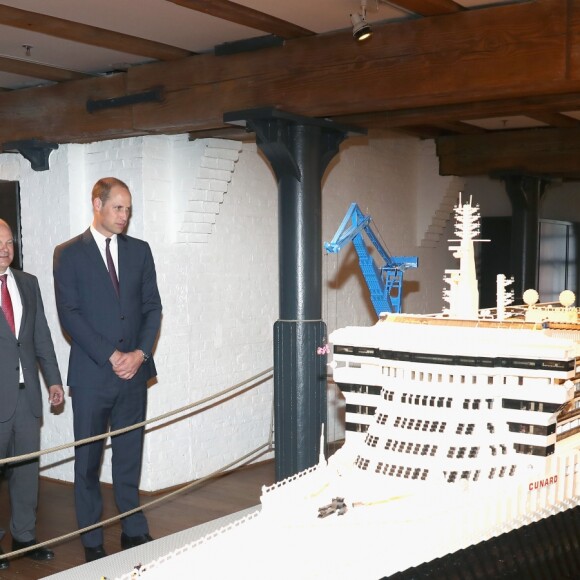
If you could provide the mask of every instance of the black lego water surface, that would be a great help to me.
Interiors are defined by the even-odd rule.
[[[388,580],[472,580],[495,579],[532,580],[558,580],[580,578],[580,506],[578,506],[470,547],[390,576]]]

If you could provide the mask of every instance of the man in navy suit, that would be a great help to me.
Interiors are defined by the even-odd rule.
[[[84,233],[57,247],[54,254],[54,272],[56,303],[61,324],[71,343],[67,383],[71,388],[76,440],[104,433],[108,427],[115,430],[143,421],[146,413],[147,381],[157,374],[151,354],[160,328],[162,306],[157,286],[154,262],[149,245],[145,242],[123,234],[130,218],[132,199],[128,186],[117,178],[108,177],[99,180],[92,189],[93,223]],[[143,427],[112,437],[112,473],[115,501],[121,513],[140,507],[138,491],[142,461]],[[104,440],[75,447],[75,500],[78,526],[82,528],[98,523],[102,513],[102,501],[99,478]],[[151,541],[147,521],[142,511],[122,519],[121,548],[126,549]],[[87,561],[92,561],[105,556],[102,526],[81,535]]]
[[[42,418],[42,392],[38,372],[39,366],[49,390],[50,405],[61,405],[64,399],[64,392],[49,328],[46,320],[38,282],[35,276],[10,268],[14,255],[14,245],[13,234],[8,223],[0,218],[0,454],[0,458],[22,455],[38,451],[40,447],[40,429]],[[17,550],[36,544],[35,526],[38,495],[39,465],[38,458],[8,465],[8,473],[11,513],[12,549]],[[53,551],[46,548],[36,548],[27,552],[27,556],[36,560],[51,560],[54,556]],[[0,570],[9,568],[8,560],[0,558]],[[0,528],[0,538],[4,537],[4,530]]]

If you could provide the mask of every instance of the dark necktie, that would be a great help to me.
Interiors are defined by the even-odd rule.
[[[7,284],[7,274],[5,274],[0,276],[0,280],[2,281],[1,296],[2,306],[2,310],[9,326],[15,335],[15,324],[13,308],[11,299]]]
[[[110,245],[111,239],[106,237],[106,257],[107,265],[110,277],[114,288],[116,292],[117,296],[119,296],[119,283],[114,263],[112,257],[110,249]]]

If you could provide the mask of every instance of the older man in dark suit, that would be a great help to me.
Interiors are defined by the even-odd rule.
[[[61,324],[71,341],[68,375],[68,383],[72,391],[75,436],[77,440],[106,432],[108,427],[115,430],[141,422],[146,415],[147,382],[156,372],[151,353],[160,328],[162,306],[157,286],[154,262],[149,245],[145,242],[123,234],[130,218],[132,199],[128,186],[116,178],[103,178],[96,183],[92,191],[93,223],[84,233],[57,247],[54,256],[54,273],[56,301]],[[139,508],[138,488],[142,461],[143,428],[112,437],[112,473],[115,499],[120,513]],[[100,441],[75,447],[75,497],[78,526],[83,528],[98,522],[103,512],[99,476],[104,441]],[[121,547],[125,549],[151,541],[146,517],[139,511],[122,519]],[[86,560],[92,561],[105,556],[102,527],[82,534]]]
[[[8,223],[0,219],[0,356],[0,458],[23,455],[38,451],[40,447],[40,430],[42,414],[42,394],[38,371],[39,365],[49,390],[50,405],[62,405],[64,394],[50,331],[46,320],[38,282],[35,276],[10,268],[14,255],[14,245],[13,234]],[[37,544],[35,532],[38,495],[39,465],[38,458],[9,465],[8,474],[11,509],[11,519],[10,526],[13,551]],[[54,557],[53,551],[46,548],[35,548],[26,554],[36,560],[48,560]],[[8,560],[0,558],[0,569],[9,568]],[[4,537],[4,530],[0,529],[0,538]]]

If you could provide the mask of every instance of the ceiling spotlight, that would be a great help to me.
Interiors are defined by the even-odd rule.
[[[351,20],[353,27],[353,35],[354,39],[358,41],[362,41],[369,38],[372,34],[372,30],[369,24],[366,19],[366,10],[367,0],[361,0],[361,12],[357,13],[351,14]]]

